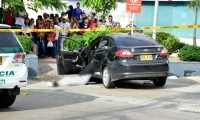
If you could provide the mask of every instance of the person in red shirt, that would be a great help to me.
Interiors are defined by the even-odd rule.
[[[14,18],[13,20],[14,16],[14,15],[11,8],[8,8],[6,12],[6,16],[5,23],[11,26],[14,24]]]
[[[97,26],[97,20],[98,19],[95,18],[91,19],[90,24],[90,28],[96,28]]]

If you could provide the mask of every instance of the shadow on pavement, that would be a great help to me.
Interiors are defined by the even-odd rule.
[[[199,84],[199,83],[189,78],[177,78],[179,79],[175,79],[167,80],[167,81],[165,85],[166,86],[160,87],[155,87],[152,81],[148,80],[136,80],[122,81],[118,81],[116,82],[116,86],[115,90],[116,88],[129,89],[165,89],[180,88],[187,87]],[[102,83],[103,82],[99,80],[95,82],[91,82],[88,84],[97,85],[101,85]]]
[[[92,96],[83,94],[72,93],[63,91],[64,90],[47,90],[37,89],[39,90],[34,89],[30,89],[26,91],[30,92],[28,96],[17,96],[15,103],[10,107],[5,109],[0,109],[0,112],[5,112],[22,111],[30,110],[43,109],[52,108],[57,107],[69,105],[81,103],[88,102],[95,100],[97,97]],[[22,90],[22,92],[26,92],[24,91]]]

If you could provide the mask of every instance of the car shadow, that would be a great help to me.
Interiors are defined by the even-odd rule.
[[[199,84],[199,83],[189,78],[185,77],[181,78],[175,79],[168,79],[165,85],[166,86],[160,87],[156,87],[153,83],[153,81],[149,80],[133,80],[119,81],[115,82],[115,84],[116,88],[125,89],[167,89],[180,88],[187,87]],[[102,85],[102,80],[98,79],[95,79],[91,81],[87,84],[92,85]]]
[[[0,109],[0,112],[4,112],[23,111],[30,110],[43,109],[52,108],[57,107],[71,105],[80,103],[89,102],[95,100],[97,97],[89,95],[74,93],[66,92],[62,90],[50,90],[34,89],[30,89],[26,91],[30,92],[28,96],[17,96],[15,103],[10,107],[8,108],[4,108]],[[22,92],[25,92],[25,90],[22,90]]]

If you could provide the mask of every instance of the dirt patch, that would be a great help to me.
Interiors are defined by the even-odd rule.
[[[170,62],[183,62],[185,61],[181,61],[179,57],[177,56],[172,56],[174,57],[170,57],[168,58]]]

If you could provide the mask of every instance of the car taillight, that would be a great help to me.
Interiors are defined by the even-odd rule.
[[[13,63],[25,63],[26,54],[24,53],[16,53],[13,59]]]
[[[163,48],[160,52],[160,56],[167,56],[168,54],[168,52],[166,48]]]
[[[133,57],[133,54],[128,50],[122,49],[124,50],[120,50],[116,52],[116,56],[121,57]]]

